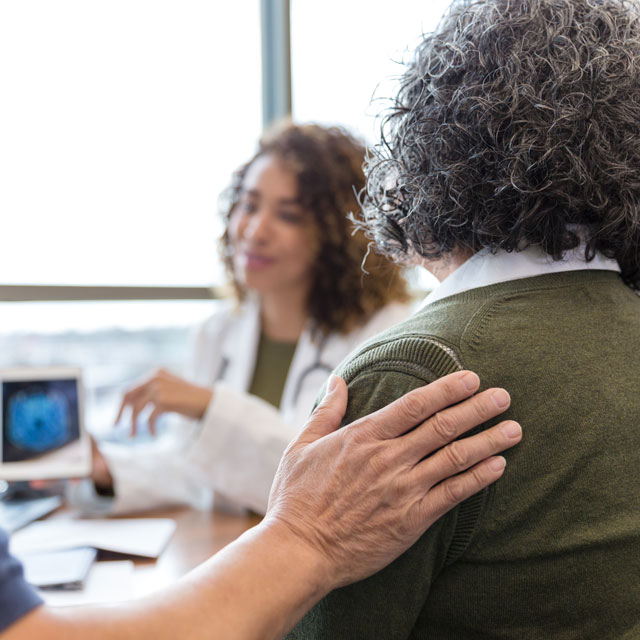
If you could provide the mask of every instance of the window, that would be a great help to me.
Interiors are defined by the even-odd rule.
[[[0,3],[0,206],[4,243],[0,258],[0,284],[208,285],[221,280],[215,244],[219,229],[216,200],[234,168],[251,154],[261,129],[260,17],[258,0],[221,5],[207,0],[33,0]]]
[[[401,0],[391,3],[386,0],[326,0],[321,4],[291,0],[291,40],[293,113],[298,120],[342,124],[371,143],[378,138],[374,117],[379,107],[379,98],[385,98],[393,94],[394,86],[393,78],[403,72],[399,62],[412,51],[423,33],[434,29],[451,0]]]

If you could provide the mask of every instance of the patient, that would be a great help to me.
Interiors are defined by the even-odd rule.
[[[288,637],[337,639],[452,638],[640,638],[640,299],[640,27],[637,4],[612,0],[480,0],[455,3],[435,33],[426,36],[407,68],[385,124],[386,143],[369,163],[365,214],[380,249],[394,256],[418,258],[443,281],[415,316],[362,346],[339,371],[349,384],[348,423],[406,392],[462,367],[478,371],[484,387],[506,386],[513,397],[509,416],[525,426],[527,438],[510,453],[503,481],[468,500],[438,522],[403,557],[370,579],[329,594],[300,623]]]

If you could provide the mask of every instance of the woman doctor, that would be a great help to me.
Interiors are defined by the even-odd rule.
[[[367,251],[368,242],[361,231],[354,233],[347,214],[358,210],[357,194],[364,184],[362,168],[365,149],[342,129],[286,124],[264,136],[254,157],[235,173],[223,214],[226,225],[222,243],[225,262],[238,297],[206,322],[195,340],[193,376],[187,381],[162,369],[124,395],[120,413],[130,407],[133,428],[142,409],[151,406],[150,428],[162,412],[175,412],[198,422],[179,449],[134,456],[129,447],[96,450],[93,479],[97,489],[114,490],[115,499],[107,505],[111,514],[178,503],[201,505],[213,489],[217,506],[249,508],[264,514],[269,492],[281,455],[306,419],[327,376],[354,347],[377,332],[405,318],[410,312],[405,284],[398,267]]]

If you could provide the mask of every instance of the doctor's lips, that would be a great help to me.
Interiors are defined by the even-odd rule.
[[[268,267],[275,263],[277,259],[246,251],[242,255],[244,259],[245,267],[251,269],[263,269]]]

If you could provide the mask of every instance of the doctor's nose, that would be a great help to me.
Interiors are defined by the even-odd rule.
[[[247,222],[244,233],[245,238],[260,242],[267,241],[271,233],[271,214],[265,209],[261,208],[252,215]]]

